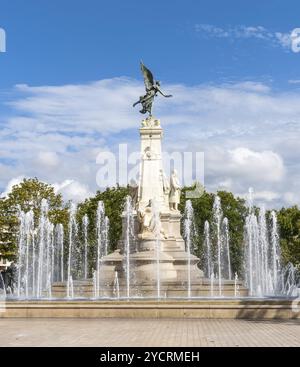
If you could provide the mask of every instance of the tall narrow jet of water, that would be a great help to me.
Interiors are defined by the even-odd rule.
[[[297,283],[294,276],[295,272],[295,268],[291,265],[282,268],[281,262],[280,245],[276,212],[272,211],[269,219],[270,224],[268,227],[267,215],[264,207],[258,210],[258,216],[256,215],[252,197],[253,191],[251,190],[249,194],[250,198],[248,201],[249,205],[249,213],[246,219],[244,240],[245,246],[245,275],[247,286],[249,289],[249,294],[253,296],[264,296],[291,295],[297,287]]]
[[[161,296],[161,282],[160,277],[161,279],[160,268],[160,263],[161,241],[161,225],[160,214],[158,206],[155,200],[152,201],[153,215],[153,224],[155,240],[156,263],[156,280],[157,296],[158,300]]]
[[[192,205],[191,200],[187,200],[186,203],[185,207],[184,224],[184,236],[186,245],[186,249],[188,257],[187,276],[187,288],[188,298],[192,297],[191,296],[191,255],[194,249],[193,242],[194,220],[194,214]]]
[[[46,199],[43,199],[41,203],[41,212],[39,220],[38,229],[38,257],[37,255],[38,262],[37,287],[36,296],[39,298],[43,296],[43,293],[49,294],[49,287],[52,287],[49,284],[49,275],[51,272],[51,262],[53,240],[53,236],[52,232],[53,230],[53,226],[50,222],[48,216],[49,205]]]
[[[24,255],[25,242],[26,234],[26,230],[25,213],[19,209],[18,217],[19,223],[18,244],[18,268],[17,289],[17,296],[20,297],[22,290],[23,281]]]
[[[224,217],[222,224],[222,236],[223,244],[222,248],[224,252],[223,257],[223,264],[224,274],[227,279],[231,280],[232,278],[231,265],[230,246],[229,227],[228,219]]]
[[[67,297],[69,298],[73,298],[72,291],[73,293],[73,270],[75,274],[77,269],[75,268],[77,264],[76,253],[74,250],[74,246],[76,245],[77,233],[78,231],[76,219],[76,205],[72,202],[69,211],[69,223],[68,227],[69,231],[68,246],[69,244],[68,258],[67,281]]]
[[[109,219],[106,215],[104,225],[104,254],[105,256],[108,255],[109,241]]]
[[[97,242],[96,266],[96,275],[97,273],[96,282],[96,297],[100,297],[101,285],[101,275],[100,277],[102,258],[107,253],[108,241],[108,220],[105,214],[105,209],[103,201],[99,201],[98,203],[96,219]]]
[[[205,221],[204,228],[204,250],[205,270],[205,274],[207,278],[210,278],[214,268],[212,257],[212,252],[210,234],[210,226],[208,221]]]
[[[258,220],[258,235],[257,233],[258,238],[256,251],[260,254],[256,262],[257,272],[258,281],[260,285],[260,293],[265,294],[269,292],[270,285],[269,284],[269,275],[268,271],[269,261],[269,250],[268,231],[266,219],[266,213],[265,208],[266,207],[262,206],[259,211]]]
[[[220,297],[222,294],[222,265],[221,261],[222,251],[221,225],[223,214],[222,212],[220,199],[218,195],[216,195],[215,198],[213,206],[213,225],[215,242],[216,252],[217,274],[218,278],[219,292]]]
[[[64,229],[62,224],[57,224],[55,228],[55,258],[54,273],[55,271],[54,277],[55,281],[58,281],[63,282],[64,280]]]
[[[5,301],[6,297],[6,286],[1,273],[0,271],[0,302],[2,301]],[[0,303],[0,307],[1,307],[1,303]]]
[[[83,231],[84,250],[84,279],[87,279],[88,277],[88,232],[89,220],[87,215],[86,213],[83,217],[82,221]]]
[[[271,213],[270,236],[271,246],[270,245],[271,258],[270,271],[272,282],[272,287],[275,293],[278,292],[280,286],[279,281],[279,279],[281,271],[281,254],[279,238],[278,231],[277,216],[274,210]]]
[[[120,291],[119,282],[118,273],[119,272],[115,271],[115,274],[113,286],[113,292],[114,296],[118,299],[120,298]]]
[[[129,300],[130,296],[130,283],[131,277],[130,260],[130,256],[131,242],[133,238],[133,228],[134,224],[133,217],[133,212],[132,201],[130,196],[127,196],[123,215],[125,216],[125,229],[124,248],[125,262],[124,266],[125,270],[126,286],[126,296]]]

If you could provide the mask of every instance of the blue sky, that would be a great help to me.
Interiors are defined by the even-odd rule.
[[[0,1],[0,23],[7,33],[7,54],[0,59],[0,66],[2,71],[1,85],[8,88],[15,84],[26,83],[34,85],[78,83],[124,75],[134,78],[140,78],[137,62],[141,58],[150,65],[164,81],[192,84],[244,78],[272,78],[278,84],[297,77],[299,58],[257,39],[241,39],[234,42],[221,38],[213,41],[195,32],[195,24],[211,24],[225,29],[239,25],[252,26],[263,26],[271,32],[289,32],[299,24],[300,3],[296,1],[222,1],[172,0],[143,2],[139,1],[101,0],[34,0],[21,1]]]
[[[296,1],[192,1],[152,1],[148,3],[139,1],[53,0],[0,1],[0,27],[5,29],[7,38],[7,53],[0,53],[0,190],[4,191],[21,177],[35,175],[62,188],[68,198],[81,198],[95,191],[96,157],[100,150],[115,150],[118,142],[127,142],[134,147],[139,147],[136,127],[141,118],[137,110],[132,110],[131,103],[144,91],[138,63],[141,58],[162,82],[165,89],[175,95],[172,101],[157,101],[156,113],[166,130],[165,149],[174,149],[174,139],[179,142],[180,150],[205,151],[205,183],[210,190],[225,188],[241,195],[250,185],[256,187],[258,199],[272,206],[300,203],[297,193],[300,181],[299,152],[297,138],[299,134],[300,106],[300,53],[291,52],[289,37],[291,31],[300,26],[300,4]],[[227,159],[227,169],[224,168],[223,159]],[[79,161],[81,169],[76,168]]]

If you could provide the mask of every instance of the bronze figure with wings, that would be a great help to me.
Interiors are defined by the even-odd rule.
[[[141,69],[144,79],[146,93],[144,96],[140,96],[139,100],[133,104],[133,108],[134,107],[138,104],[142,104],[142,108],[140,111],[140,113],[144,114],[148,112],[151,117],[152,114],[152,106],[154,99],[157,95],[157,93],[159,93],[163,96],[169,98],[167,97],[172,97],[172,95],[166,95],[161,91],[160,86],[160,82],[155,80],[154,79],[152,72],[141,62]]]

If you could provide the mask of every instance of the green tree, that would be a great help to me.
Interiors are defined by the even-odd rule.
[[[94,197],[87,199],[82,203],[78,205],[78,211],[77,218],[81,228],[80,233],[82,238],[82,219],[85,214],[88,216],[89,222],[89,226],[88,241],[91,247],[95,247],[96,241],[96,217],[98,202],[103,200],[105,208],[105,211],[110,223],[109,232],[109,239],[110,245],[109,252],[114,251],[117,247],[118,240],[120,239],[122,230],[122,223],[121,214],[124,207],[126,197],[129,193],[128,187],[115,186],[117,187],[108,188],[102,192],[98,190]]]
[[[15,258],[17,251],[17,242],[18,220],[17,214],[19,209],[26,212],[33,209],[35,220],[38,221],[40,214],[40,208],[42,199],[46,199],[49,204],[49,215],[50,219],[54,224],[61,223],[65,225],[68,221],[68,215],[67,210],[63,205],[62,195],[55,193],[54,189],[51,185],[41,182],[36,178],[31,179],[24,179],[20,184],[13,186],[13,187],[7,198],[1,200],[0,205],[0,231],[1,235],[0,240],[0,251],[5,256],[11,259]]]
[[[217,193],[221,200],[221,204],[224,216],[228,218],[229,224],[230,248],[232,271],[241,274],[243,261],[243,238],[245,218],[247,210],[243,199],[235,198],[232,193],[224,191],[220,191]],[[215,194],[204,191],[200,197],[192,199],[191,200],[194,211],[195,219],[195,224],[197,235],[195,238],[196,255],[200,257],[201,261],[201,264],[204,264],[204,251],[203,247],[204,239],[204,224],[207,220],[211,225],[213,214],[213,205],[215,197]],[[182,191],[181,202],[179,208],[182,214],[184,211],[185,203],[187,199],[185,195],[186,191],[192,190],[197,186],[195,185],[188,187],[184,187]]]
[[[237,272],[240,276],[241,274],[243,264],[244,246],[243,238],[244,236],[244,232],[245,218],[247,214],[247,209],[245,205],[245,200],[240,198],[236,198],[231,192],[219,191],[218,194],[221,200],[221,204],[224,216],[228,218],[229,226],[230,245],[231,265],[233,273]]]
[[[300,209],[296,206],[288,208],[283,208],[278,211],[278,221],[280,232],[281,243],[281,247],[283,259],[285,263],[291,262],[292,263],[300,268]]]

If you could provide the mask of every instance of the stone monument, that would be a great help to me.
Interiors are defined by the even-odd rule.
[[[162,156],[162,145],[163,131],[160,121],[152,115],[152,106],[155,96],[159,93],[166,97],[171,97],[171,95],[164,95],[160,88],[160,83],[154,80],[152,73],[141,62],[141,68],[144,78],[146,93],[133,105],[142,104],[141,114],[150,113],[143,121],[139,129],[140,137],[140,154],[141,159],[138,183],[131,181],[129,185],[131,199],[127,198],[126,206],[122,215],[122,236],[118,243],[117,250],[101,258],[101,265],[98,273],[94,274],[97,278],[97,297],[123,297],[128,298],[151,297],[155,298],[208,296],[210,294],[211,280],[203,278],[203,273],[198,266],[200,260],[195,256],[187,251],[182,235],[181,226],[181,214],[178,209],[181,193],[180,181],[176,169],[171,173],[169,180],[163,169]],[[93,285],[87,280],[82,286],[81,294],[92,294]],[[224,286],[224,294],[233,294],[233,281]]]
[[[202,282],[203,273],[197,266],[199,259],[195,256],[186,252],[184,241],[181,234],[181,215],[178,209],[180,198],[180,187],[177,172],[173,171],[169,181],[163,169],[162,158],[162,146],[163,130],[159,120],[151,115],[142,121],[140,129],[141,149],[141,155],[140,172],[138,186],[132,189],[132,204],[133,232],[130,239],[131,296],[156,296],[158,279],[160,283],[162,296],[184,296],[186,292],[186,284],[188,277],[188,262],[190,263],[191,281],[197,288]],[[128,224],[125,211],[123,217],[123,232],[117,251],[103,258],[102,263],[102,271],[100,277],[105,285],[111,285],[116,272],[118,272],[120,285],[121,295],[125,293],[126,276],[125,272],[126,264],[126,244],[128,233]]]

